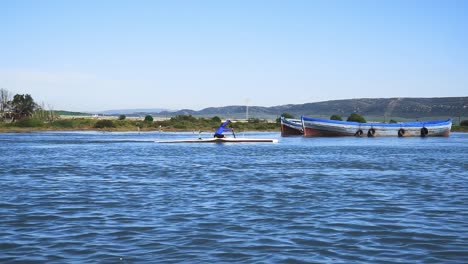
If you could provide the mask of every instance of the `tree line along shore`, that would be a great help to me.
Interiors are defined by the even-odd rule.
[[[154,120],[151,115],[146,115],[143,120],[139,120],[128,118],[124,115],[112,118],[103,116],[97,117],[69,117],[65,118],[59,115],[62,111],[54,111],[50,106],[47,110],[44,104],[40,105],[35,102],[31,95],[27,94],[18,94],[12,95],[7,89],[0,89],[0,132],[18,132],[66,130],[92,130],[117,131],[213,131],[220,125],[223,120],[219,116],[209,117],[195,117],[191,115],[179,115],[162,120]],[[280,120],[278,117],[275,121],[271,121],[255,118],[250,118],[247,120],[234,120],[229,126],[236,131],[280,131]],[[457,126],[452,126],[452,131],[461,132],[468,132],[468,120],[464,120]],[[365,123],[365,119],[356,113],[352,113],[347,120]],[[330,119],[341,120],[341,117],[337,115],[332,115]],[[281,115],[290,118],[294,117],[286,112]],[[391,119],[390,122],[397,122]]]
[[[48,122],[44,122],[34,117],[26,118],[10,123],[0,123],[0,132],[7,132],[38,131],[59,130],[92,130],[115,131],[207,131],[214,131],[222,122],[221,118],[216,116],[211,118],[199,118],[188,115],[186,116],[178,116],[172,117],[166,120],[155,120],[148,114],[144,120],[124,119],[120,117],[116,119],[105,119],[105,117],[93,118],[73,118],[59,119]],[[253,119],[242,122],[232,122],[230,127],[237,131],[279,131],[280,125],[276,122],[270,122],[265,120]]]
[[[84,130],[111,131],[163,131],[167,132],[186,131],[204,131],[206,132],[213,131],[221,124],[222,119],[216,116],[211,118],[195,117],[188,115],[180,115],[164,120],[153,120],[152,116],[147,115],[144,120],[128,119],[122,116],[112,119],[105,119],[109,117],[91,118],[93,117],[63,118],[57,117],[57,119],[49,121],[44,121],[36,117],[29,117],[18,120],[14,122],[0,122],[0,132],[20,132],[43,131],[61,131]],[[229,126],[236,131],[280,131],[280,124],[278,119],[274,122],[252,118],[246,121],[234,121]],[[452,132],[468,132],[468,121],[465,126],[452,126]]]

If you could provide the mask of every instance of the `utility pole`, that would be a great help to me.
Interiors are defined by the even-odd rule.
[[[248,107],[249,101],[249,99],[247,98],[245,99],[246,105],[246,119],[247,123],[249,119],[248,109],[249,105]]]
[[[248,120],[248,105],[246,105],[246,120]]]

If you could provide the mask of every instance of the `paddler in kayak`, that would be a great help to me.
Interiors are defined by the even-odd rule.
[[[224,133],[222,132],[227,132],[231,131],[235,139],[236,137],[233,129],[231,128],[225,127],[231,123],[231,121],[229,120],[227,120],[221,124],[215,132],[214,137],[215,138],[223,138],[226,136],[222,134]]]

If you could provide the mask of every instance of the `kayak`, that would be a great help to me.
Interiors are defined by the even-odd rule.
[[[276,143],[279,141],[276,139],[250,138],[237,138],[232,128],[226,127],[232,122],[229,120],[224,121],[218,128],[214,134],[215,137],[202,139],[200,135],[198,139],[189,139],[175,140],[159,141],[155,141],[158,143]],[[226,137],[222,132],[232,132],[233,137]]]
[[[273,139],[251,138],[208,138],[206,139],[194,139],[178,140],[156,141],[158,143],[278,143],[278,139]]]

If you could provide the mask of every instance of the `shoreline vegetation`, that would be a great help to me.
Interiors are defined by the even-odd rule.
[[[33,118],[27,118],[19,120],[13,123],[0,123],[0,132],[24,132],[47,131],[109,131],[122,132],[145,131],[182,132],[200,131],[205,132],[214,132],[222,122],[221,118],[216,116],[212,118],[194,117],[190,115],[186,116],[181,116],[171,117],[170,119],[153,121],[152,116],[146,116],[145,120],[125,119],[120,119],[88,118],[70,118],[62,119],[46,122]],[[248,120],[234,121],[229,125],[235,132],[250,131],[280,131],[280,123],[276,121],[273,122],[269,121],[252,118]]]
[[[456,125],[458,126],[452,125],[451,132],[461,132],[468,133],[468,126],[462,126]]]

